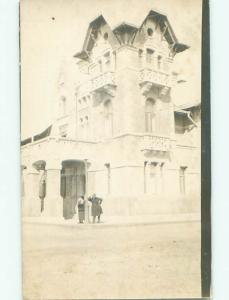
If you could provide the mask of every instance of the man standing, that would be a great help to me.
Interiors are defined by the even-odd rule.
[[[91,198],[90,196],[88,200],[92,203],[91,210],[91,214],[93,218],[93,223],[95,223],[96,217],[97,215],[98,219],[98,224],[100,221],[100,215],[103,213],[101,205],[102,201],[103,201],[102,198],[100,198],[96,197],[96,194],[93,194]]]

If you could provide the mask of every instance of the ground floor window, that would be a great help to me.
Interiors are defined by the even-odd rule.
[[[182,166],[181,168],[180,166],[179,172],[179,176],[180,192],[181,194],[185,194],[186,188],[186,180],[185,176],[186,170],[187,168]]]
[[[106,163],[105,165],[107,170],[107,194],[110,194],[110,186],[111,172],[110,163]]]
[[[150,163],[148,166],[148,174],[147,189],[147,193],[151,194],[155,194],[157,191],[157,163]]]

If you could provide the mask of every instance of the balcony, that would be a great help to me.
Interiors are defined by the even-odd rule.
[[[90,93],[98,93],[105,92],[113,95],[113,91],[116,86],[115,77],[115,76],[114,72],[105,72],[107,73],[102,73],[92,78],[80,85],[79,89],[79,93],[80,97]]]
[[[139,78],[141,86],[146,84],[149,83],[152,85],[153,85],[170,88],[172,84],[169,74],[162,72],[158,70],[154,70],[150,68],[145,68],[140,71],[140,73]]]
[[[142,142],[141,149],[143,151],[158,151],[167,152],[171,150],[171,141],[169,137],[153,135],[145,135]]]
[[[115,86],[115,81],[114,72],[109,72],[101,74],[100,75],[96,77],[91,80],[91,87],[93,91],[98,90],[102,88],[106,88],[108,86]]]

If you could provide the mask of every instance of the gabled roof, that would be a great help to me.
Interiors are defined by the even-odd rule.
[[[199,101],[194,101],[192,102],[186,103],[179,105],[174,106],[174,111],[177,112],[178,112],[191,109],[195,107],[197,107],[201,106],[201,102]]]
[[[93,47],[95,43],[95,40],[92,35],[93,31],[94,31],[99,28],[102,24],[106,24],[108,28],[109,32],[109,34],[113,35],[113,38],[116,39],[117,43],[119,43],[118,39],[112,31],[109,25],[101,14],[89,23],[89,25],[84,42],[82,51],[79,52],[74,55],[74,57],[82,59],[87,59],[89,56],[89,52]]]
[[[150,18],[154,18],[158,19],[159,24],[161,28],[162,31],[164,26],[164,29],[166,29],[165,37],[167,40],[167,41],[171,39],[173,46],[173,50],[178,53],[183,51],[189,48],[189,46],[178,42],[178,40],[167,17],[167,16],[154,10],[150,10],[150,11],[142,23],[139,29],[140,30],[148,19]]]
[[[136,37],[137,32],[139,32],[145,23],[149,18],[154,18],[158,19],[158,23],[162,31],[164,30],[164,35],[166,39],[171,46],[174,51],[178,53],[183,51],[189,48],[189,46],[178,42],[178,41],[166,15],[165,15],[154,10],[150,10],[150,11],[147,15],[139,28],[132,24],[124,22],[117,26],[112,30],[102,15],[100,15],[90,22],[89,25],[84,42],[82,50],[74,55],[74,57],[79,58],[85,60],[89,58],[89,53],[95,44],[95,40],[92,33],[98,29],[102,24],[106,24],[108,28],[109,32],[109,39],[113,39],[113,43],[117,42],[117,46],[121,44],[118,34],[128,31],[134,34],[132,40],[132,44]]]
[[[126,22],[122,22],[122,23],[116,26],[113,30],[113,32],[121,31],[125,30],[136,31],[138,30],[138,27],[132,24]]]

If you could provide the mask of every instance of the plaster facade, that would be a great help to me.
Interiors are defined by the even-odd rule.
[[[151,10],[139,28],[124,22],[112,30],[101,15],[90,23],[82,51],[75,55],[76,66],[80,74],[77,85],[73,77],[71,82],[66,82],[63,75],[58,86],[58,101],[59,111],[56,120],[48,132],[22,142],[22,181],[23,215],[28,216],[40,216],[73,218],[76,200],[82,194],[87,196],[95,193],[104,199],[103,204],[104,213],[108,215],[127,215],[194,212],[200,212],[200,133],[201,127],[200,102],[176,106],[171,91],[179,87],[177,80],[177,74],[173,72],[173,66],[177,55],[189,47],[179,43],[166,16]],[[184,99],[187,103],[191,99]]]

